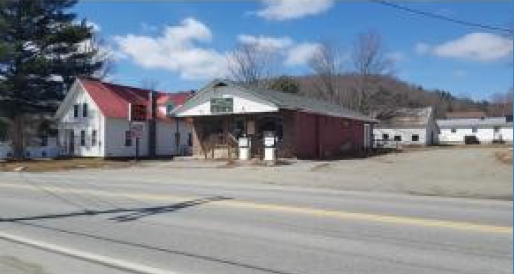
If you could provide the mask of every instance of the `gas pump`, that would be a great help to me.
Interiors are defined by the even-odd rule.
[[[277,137],[275,136],[275,132],[271,131],[267,131],[265,132],[264,133],[264,160],[271,163],[275,163],[276,161],[276,157]]]
[[[239,159],[242,160],[249,160],[250,158],[250,152],[251,144],[250,137],[249,139],[246,135],[242,135],[238,140],[239,154]]]

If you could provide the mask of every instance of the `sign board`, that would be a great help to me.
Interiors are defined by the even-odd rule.
[[[132,136],[130,137],[135,138],[141,138],[145,130],[145,124],[143,123],[131,123],[130,127],[130,131]]]
[[[212,98],[210,101],[210,107],[211,113],[215,114],[220,113],[232,113],[233,111],[233,98]]]
[[[269,131],[265,131],[267,132],[264,132],[264,146],[267,147],[275,147],[276,143],[276,137],[274,133]]]
[[[247,134],[251,135],[255,134],[255,121],[251,120],[250,119],[247,123]]]
[[[249,138],[245,137],[240,137],[238,140],[238,146],[241,147],[245,147],[245,148],[249,147]]]
[[[129,121],[146,121],[147,119],[147,107],[146,105],[138,104],[129,104],[129,111],[128,115]]]

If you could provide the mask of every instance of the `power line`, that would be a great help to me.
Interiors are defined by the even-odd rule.
[[[369,0],[373,2],[398,9],[406,11],[411,13],[442,20],[459,24],[464,25],[470,27],[475,27],[489,30],[505,32],[511,34],[514,32],[507,28],[482,24],[449,17],[438,14],[415,9],[400,5],[381,0]]]

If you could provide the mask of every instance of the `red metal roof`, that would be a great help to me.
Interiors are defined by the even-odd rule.
[[[129,104],[140,104],[150,106],[150,90],[143,89],[120,85],[102,82],[98,80],[86,79],[80,78],[79,81],[97,105],[104,116],[112,118],[122,118],[127,119],[128,114]],[[175,93],[157,92],[153,93],[156,95],[156,103],[158,107],[166,104],[171,100],[176,107],[180,106],[186,102],[193,94],[192,92],[181,92]],[[164,112],[158,111],[157,118],[166,119],[166,115]]]

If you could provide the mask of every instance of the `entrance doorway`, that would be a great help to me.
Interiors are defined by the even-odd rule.
[[[68,153],[71,157],[72,156],[74,155],[75,147],[75,137],[74,130],[70,130],[68,135],[69,137],[68,144]]]

